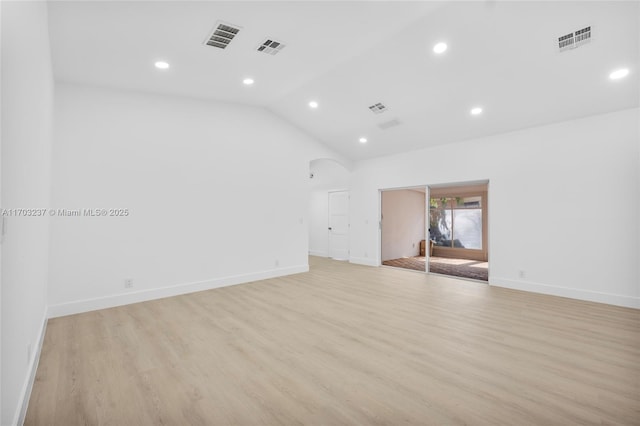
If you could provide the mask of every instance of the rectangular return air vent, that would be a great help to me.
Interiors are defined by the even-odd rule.
[[[226,49],[229,44],[238,33],[241,29],[237,27],[229,24],[218,22],[215,28],[211,34],[207,39],[204,44],[222,49]]]
[[[380,129],[385,130],[397,126],[401,124],[401,121],[397,118],[395,118],[386,122],[380,123],[377,125]]]
[[[591,39],[591,26],[589,26],[571,33],[569,33],[558,38],[558,45],[560,52],[576,48],[590,41]]]
[[[256,50],[260,52],[266,53],[271,55],[275,55],[281,51],[286,46],[282,42],[271,39],[266,39]]]
[[[387,109],[387,108],[384,104],[380,103],[377,103],[368,107],[373,113],[378,114],[385,112]]]

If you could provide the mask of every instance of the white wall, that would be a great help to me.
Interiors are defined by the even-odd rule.
[[[263,109],[174,97],[158,96],[61,84],[56,87],[53,169],[53,207],[58,209],[125,208],[131,213],[126,217],[56,217],[52,219],[50,311],[53,316],[303,271],[308,269],[308,235],[307,230],[309,161],[314,158],[332,158],[333,153]],[[133,279],[134,288],[124,289],[125,278]]]
[[[419,255],[420,241],[425,239],[426,193],[406,189],[404,190],[390,190],[382,192],[382,224],[381,257],[382,261],[399,258]]]
[[[43,2],[2,2],[2,7],[2,144],[1,187],[2,209],[27,208],[47,208],[50,200],[50,179],[53,82],[48,34],[47,5]],[[23,403],[31,385],[46,316],[46,293],[48,270],[49,218],[45,217],[7,217],[2,250],[2,340],[1,361],[2,425],[12,425],[20,422],[25,408]]]
[[[314,177],[309,180],[310,193],[309,202],[309,254],[316,256],[329,257],[328,236],[329,217],[328,214],[329,207],[328,202],[329,192],[339,190],[348,190],[350,173],[347,167],[335,161],[327,159],[316,159],[310,163],[310,171]]]
[[[315,190],[310,193],[309,210],[309,254],[315,256],[328,257],[328,192],[325,190]]]
[[[638,109],[633,109],[454,144],[357,163],[351,181],[351,262],[376,265],[379,251],[377,222],[378,212],[378,189],[453,182],[489,180],[489,240],[490,284],[640,308],[638,229],[639,205],[639,148]],[[525,271],[525,278],[519,278],[519,270]]]
[[[3,419],[2,400],[2,339],[2,278],[1,280],[2,272],[2,248],[0,244],[0,425]],[[0,118],[0,130],[2,127],[2,123]],[[1,19],[1,5],[0,7],[0,21]],[[1,152],[0,154],[0,164],[1,162]],[[0,91],[0,100],[1,98],[1,89]],[[0,167],[0,176],[1,174],[1,165]],[[1,185],[1,177],[0,179],[0,187]],[[1,197],[1,190],[0,192],[0,199]],[[0,240],[3,238],[0,236]],[[1,37],[0,42],[1,44]]]

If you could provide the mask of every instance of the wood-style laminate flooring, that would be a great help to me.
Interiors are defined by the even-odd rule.
[[[497,288],[477,283],[386,268],[374,268],[311,257],[311,272],[49,320],[25,425],[338,425],[534,425],[640,424],[640,310],[636,310]]]

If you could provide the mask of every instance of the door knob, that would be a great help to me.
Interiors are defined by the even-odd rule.
[[[332,227],[328,227],[328,230],[332,230]]]

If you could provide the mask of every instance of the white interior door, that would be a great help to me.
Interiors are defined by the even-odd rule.
[[[349,195],[348,191],[337,191],[335,192],[329,192],[329,225],[328,229],[329,235],[329,257],[338,260],[348,260],[349,256],[349,228],[348,213]]]

